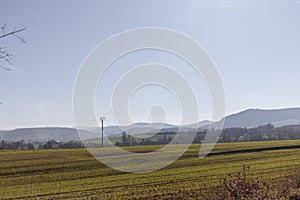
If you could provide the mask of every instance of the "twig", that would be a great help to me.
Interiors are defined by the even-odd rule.
[[[17,30],[16,31],[14,27],[14,30],[10,32],[5,34],[4,27],[5,29],[5,26],[0,28],[2,28],[2,31],[3,33],[0,37],[0,39],[6,37],[10,35],[15,35],[17,33],[25,30],[25,28]]]
[[[1,68],[7,71],[12,71],[12,69],[7,67],[1,66],[0,64],[0,68]]]

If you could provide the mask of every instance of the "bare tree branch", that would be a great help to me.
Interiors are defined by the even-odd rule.
[[[25,30],[25,28],[23,28],[18,30],[17,31],[15,27],[11,32],[7,33],[5,33],[5,26],[3,26],[2,28],[1,26],[2,32],[2,36],[1,34],[0,39],[6,37],[10,35],[15,35],[16,37],[16,33],[20,32]]]
[[[0,39],[2,39],[9,36],[13,36],[17,38],[21,43],[25,43],[25,42],[24,38],[20,37],[17,33],[21,32],[25,30],[25,28],[19,29],[18,30],[15,26],[14,29],[12,31],[8,32],[6,30],[6,24],[4,24],[0,29],[2,30],[2,34],[0,34]],[[6,49],[5,47],[0,47],[0,60],[4,60],[5,61],[11,65],[12,64],[11,60],[12,56]],[[13,71],[10,68],[6,67],[0,65],[0,68],[9,71]]]
[[[12,35],[14,36],[20,40],[22,44],[23,43],[26,43],[24,39],[24,38],[21,37],[15,34]],[[22,29],[25,30],[25,29],[26,28]]]

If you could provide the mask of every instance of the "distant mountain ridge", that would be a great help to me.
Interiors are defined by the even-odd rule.
[[[287,108],[285,109],[250,109],[227,116],[225,118],[224,128],[240,127],[249,128],[270,123],[277,127],[291,125],[300,125],[300,108]],[[49,139],[53,139],[65,142],[71,140],[80,140],[76,128],[47,127],[42,127],[40,128],[21,128],[9,131],[0,131],[0,140],[17,141],[23,140],[27,142],[42,141],[48,141]],[[137,123],[126,126],[108,126],[104,128],[105,134],[109,137],[120,136],[123,131],[129,132],[134,135],[156,133],[161,130],[167,132],[176,131],[180,128],[184,131],[188,131],[191,127],[187,125],[181,127],[176,125],[159,123]],[[81,132],[84,140],[96,139],[100,137],[101,130],[100,127],[80,127]],[[208,128],[211,122],[207,120],[198,122],[198,128],[201,130]]]
[[[244,127],[249,128],[269,123],[274,124],[280,124],[280,122],[286,122],[290,121],[291,123],[295,123],[300,122],[300,108],[287,108],[283,109],[250,109],[234,114],[230,115],[226,117],[225,118],[224,128],[239,127]],[[290,124],[284,124],[287,125],[292,125]]]
[[[76,129],[72,128],[52,127],[43,127],[39,128],[22,128],[16,129],[9,131],[0,131],[1,135],[1,140],[14,141],[18,141],[23,140],[27,142],[38,142],[36,141],[42,142],[49,141],[47,140],[54,139],[59,141],[66,142],[72,140],[80,140]],[[98,138],[96,137],[98,136],[94,133],[89,131],[82,130],[84,133],[84,139]]]

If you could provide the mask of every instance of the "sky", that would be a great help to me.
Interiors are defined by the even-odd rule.
[[[26,30],[18,34],[27,41],[23,44],[13,36],[0,40],[0,46],[5,46],[13,54],[12,65],[0,60],[0,65],[10,67],[12,71],[0,70],[0,106],[0,129],[10,129],[24,127],[57,126],[74,126],[72,99],[74,83],[81,64],[95,46],[111,36],[130,29],[146,27],[158,27],[171,29],[182,33],[192,38],[203,46],[215,63],[222,78],[226,96],[226,114],[234,113],[250,108],[274,109],[272,108],[300,107],[300,36],[300,0],[234,0],[216,1],[190,0],[186,1],[174,0],[161,1],[157,0],[149,1],[132,0],[124,1],[73,1],[69,0],[59,1],[32,1],[3,0],[0,9],[0,25],[6,24],[7,30],[26,27]],[[196,94],[199,105],[200,119],[211,119],[212,107],[209,93],[202,78],[194,74],[190,66],[179,58],[164,52],[148,50],[130,54],[114,63],[99,83],[95,96],[95,110],[96,116],[106,115],[106,125],[115,124],[111,109],[111,102],[108,97],[115,85],[115,81],[134,66],[151,62],[167,64],[185,76],[190,82]],[[133,122],[160,121],[160,114],[165,116],[164,120],[169,123],[180,124],[180,107],[172,94],[163,88],[156,85],[144,87],[133,94],[129,102],[130,115]],[[165,114],[154,105],[164,105]],[[155,114],[158,119],[153,119],[151,112]]]

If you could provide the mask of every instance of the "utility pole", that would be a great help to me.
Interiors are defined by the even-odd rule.
[[[102,149],[104,146],[103,139],[103,135],[104,129],[103,125],[105,118],[103,115],[102,117],[100,117],[101,122],[102,126],[102,139],[101,137],[102,141],[102,143],[100,144],[102,144],[101,147],[102,145]]]

